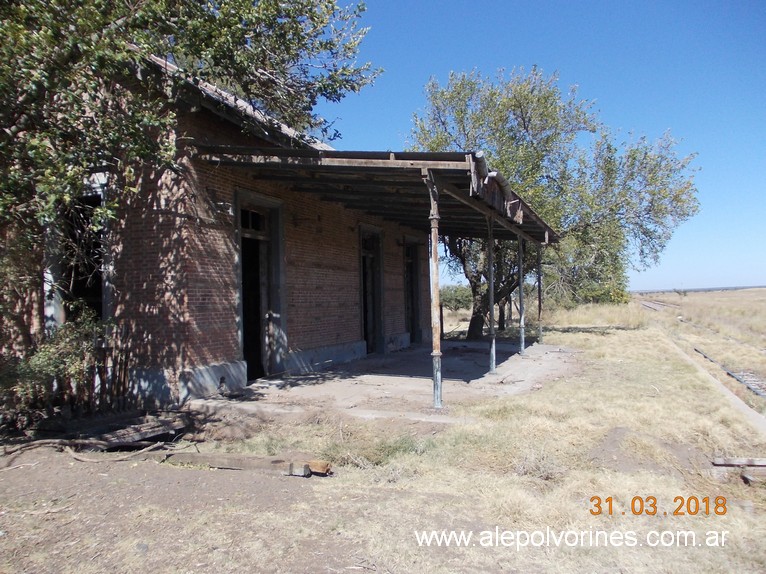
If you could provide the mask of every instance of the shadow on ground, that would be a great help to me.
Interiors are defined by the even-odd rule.
[[[424,378],[431,379],[433,375],[433,362],[430,346],[418,346],[384,355],[373,355],[320,372],[301,375],[288,376],[269,381],[260,381],[274,386],[279,389],[318,385],[328,382],[368,375],[381,375],[391,377]],[[442,379],[456,380],[468,383],[482,377],[488,373],[490,356],[489,341],[442,341]],[[501,364],[520,351],[518,342],[508,341],[496,341],[496,364]]]

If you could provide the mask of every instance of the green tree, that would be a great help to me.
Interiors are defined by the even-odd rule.
[[[456,311],[460,309],[470,309],[472,302],[472,294],[470,288],[465,285],[447,285],[440,288],[440,300],[443,305],[452,311]]]
[[[51,245],[64,245],[55,257],[69,259],[70,265],[79,265],[83,250],[52,224],[65,216],[87,222],[90,244],[110,217],[123,194],[130,192],[138,174],[147,166],[171,166],[176,153],[170,127],[174,124],[172,101],[181,82],[206,80],[228,88],[274,118],[300,130],[329,130],[329,125],[312,111],[319,99],[338,100],[370,83],[378,72],[366,64],[357,64],[354,59],[366,30],[357,27],[364,4],[340,7],[335,0],[137,0],[130,2],[106,0],[6,0],[0,4],[0,182],[0,305],[3,351],[23,354],[33,347],[37,334],[23,319],[31,312],[41,316],[40,294],[43,268]],[[108,202],[90,211],[76,200],[97,180]],[[172,75],[160,76],[146,63],[150,55],[170,60],[179,68]]]
[[[564,94],[559,88],[557,75],[546,76],[535,67],[527,73],[517,69],[508,76],[501,70],[495,82],[476,72],[451,74],[444,88],[434,79],[426,85],[428,105],[424,114],[414,116],[413,140],[415,149],[427,151],[483,150],[492,168],[501,171],[520,194],[563,238],[556,250],[546,250],[544,265],[547,292],[566,302],[626,300],[627,270],[632,266],[641,268],[656,262],[675,228],[697,212],[698,206],[690,165],[694,156],[678,157],[674,139],[668,133],[654,143],[643,137],[620,145],[592,111],[592,102],[578,99],[575,88]],[[474,308],[468,337],[480,337],[488,309],[486,240],[443,236],[453,267],[463,271],[473,292]],[[496,290],[495,301],[503,301],[520,283],[516,262],[517,242],[494,242]],[[533,270],[535,253],[527,253],[524,268]]]

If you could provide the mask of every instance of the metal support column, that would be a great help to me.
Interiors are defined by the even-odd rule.
[[[518,240],[518,254],[519,292],[519,313],[520,311],[519,322],[520,352],[521,355],[525,354],[525,315],[524,292],[524,269],[523,262],[524,252],[523,239],[519,235]]]
[[[543,342],[542,305],[542,292],[543,294],[542,285],[541,260],[542,244],[537,244],[537,277],[538,299],[538,315],[537,319],[538,323],[538,342],[542,344]]]
[[[490,357],[489,373],[494,374],[496,371],[496,343],[494,299],[495,280],[494,271],[494,249],[493,220],[492,216],[487,218],[488,230],[487,255],[488,267],[488,290],[489,312]]]
[[[429,171],[426,175],[425,182],[429,189],[430,199],[430,256],[429,260],[430,282],[432,342],[433,377],[433,406],[437,409],[442,409],[442,390],[441,353],[440,304],[439,281],[438,233],[439,227],[438,190],[432,175]]]

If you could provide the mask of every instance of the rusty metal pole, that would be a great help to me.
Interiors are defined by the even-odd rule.
[[[442,401],[441,342],[440,309],[439,274],[438,237],[440,216],[438,209],[438,190],[431,174],[427,173],[426,182],[429,189],[430,197],[430,256],[429,260],[431,308],[432,346],[433,374],[433,405],[435,409],[442,409]]]
[[[541,256],[542,249],[542,245],[538,243],[537,248],[537,275],[538,297],[538,342],[542,344],[543,342],[542,305],[543,307],[542,290]]]
[[[518,240],[518,262],[519,284],[519,326],[520,348],[520,354],[525,355],[525,316],[524,293],[524,273],[523,262],[524,250],[523,243],[524,241],[519,235]]]
[[[488,231],[487,256],[488,260],[488,289],[489,311],[490,358],[489,371],[492,374],[496,373],[496,338],[494,308],[494,290],[495,286],[494,267],[494,248],[493,225],[493,217],[487,217]]]

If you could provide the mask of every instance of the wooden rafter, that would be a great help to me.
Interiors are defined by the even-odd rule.
[[[362,152],[310,149],[295,149],[196,145],[193,157],[217,166],[230,166],[248,169],[253,179],[278,183],[296,192],[316,195],[323,199],[418,229],[428,229],[428,223],[422,219],[429,208],[429,191],[423,183],[423,173],[429,173],[440,189],[441,233],[474,237],[483,235],[488,217],[497,223],[495,236],[499,239],[512,239],[519,236],[533,243],[543,244],[559,240],[553,230],[516,195],[500,175],[488,171],[481,155],[472,153]]]

